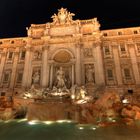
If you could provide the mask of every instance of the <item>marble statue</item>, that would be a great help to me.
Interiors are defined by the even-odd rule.
[[[33,73],[33,78],[32,76],[33,84],[38,84],[40,79],[40,75],[39,71],[37,71]]]
[[[84,86],[81,86],[80,91],[80,98],[83,99],[84,99],[87,93],[87,92]]]
[[[89,83],[94,83],[94,70],[91,65],[88,65],[86,69],[86,82]]]
[[[66,86],[65,84],[66,80],[65,78],[65,74],[62,67],[61,67],[57,70],[56,74],[56,78],[57,82],[56,87],[58,88],[62,88]]]
[[[76,14],[68,12],[67,9],[63,8],[62,8],[58,10],[58,14],[56,15],[55,13],[51,18],[53,19],[53,23],[51,24],[55,25],[60,24],[62,25],[66,23],[67,24],[71,23],[73,21],[72,18],[72,17]]]
[[[51,18],[53,19],[53,24],[57,24],[59,21],[58,17],[55,13]]]

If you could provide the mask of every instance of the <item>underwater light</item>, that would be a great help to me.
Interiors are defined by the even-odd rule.
[[[67,123],[71,123],[73,121],[69,120],[66,120]]]
[[[62,123],[67,122],[67,120],[59,120],[55,122]]]
[[[55,122],[53,121],[44,121],[43,123],[47,124],[48,125],[52,124],[53,123]]]
[[[96,128],[94,127],[91,128],[92,130],[96,130]]]
[[[75,95],[73,93],[71,96],[72,101],[73,100],[75,99]]]
[[[28,124],[30,125],[34,125],[38,123],[38,121],[36,120],[32,120],[34,121],[29,121]]]
[[[8,123],[12,120],[6,120],[8,121],[4,121],[4,123]]]
[[[83,127],[79,127],[80,131],[81,130],[85,129]]]
[[[20,120],[16,121],[18,122],[23,122],[28,120],[26,119],[22,119]]]
[[[129,103],[128,99],[124,99],[123,101],[122,99],[122,103],[126,104]]]

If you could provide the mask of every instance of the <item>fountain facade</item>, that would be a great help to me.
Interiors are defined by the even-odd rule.
[[[139,47],[139,34],[132,33],[131,31],[140,30],[139,27],[135,28],[131,28],[101,31],[99,22],[98,22],[97,18],[86,20],[73,20],[74,14],[69,12],[66,8],[62,8],[58,10],[58,13],[52,16],[53,21],[45,24],[32,24],[27,30],[28,36],[24,38],[7,39],[1,40],[0,47],[1,45],[0,81],[1,98],[2,104],[0,104],[2,113],[12,112],[7,118],[18,116],[26,116],[30,120],[34,119],[45,120],[50,120],[69,119],[77,121],[80,123],[84,123],[96,122],[97,118],[99,119],[118,116],[124,117],[125,115],[133,120],[139,116],[139,98],[140,71],[139,58],[140,54]],[[128,109],[125,105],[132,104],[131,111],[133,111],[136,116],[130,117]],[[138,108],[133,107],[134,103]],[[7,108],[11,109],[9,112]],[[120,32],[122,33],[120,38]]]

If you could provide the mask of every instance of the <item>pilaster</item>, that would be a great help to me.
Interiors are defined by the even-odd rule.
[[[43,48],[43,54],[42,67],[42,87],[45,87],[43,88],[50,86],[48,85],[49,83],[49,72],[48,59],[48,54],[49,46],[47,45],[46,44]]]
[[[6,59],[6,54],[7,48],[3,48],[5,49],[1,52],[0,56],[1,54],[1,58],[0,69],[0,82],[2,85],[2,76],[3,72]]]
[[[120,87],[123,83],[121,71],[121,67],[120,63],[119,52],[118,53],[119,50],[118,45],[115,45],[111,48],[113,48],[113,54],[115,66],[116,74],[117,82]]]
[[[132,45],[128,45],[130,46],[129,49],[131,61],[133,70],[134,78],[135,76],[136,85],[140,85],[140,73],[139,72],[137,60],[135,51],[135,47],[132,43]]]
[[[96,42],[98,43],[94,44],[95,48],[94,52],[95,50],[95,78],[96,84],[100,85],[104,85],[105,84],[104,73],[103,61],[101,47],[101,43],[100,42]]]
[[[19,54],[19,48],[17,48],[14,53],[14,57],[12,69],[11,79],[10,84],[10,89],[13,89],[15,84],[16,77],[17,67]]]
[[[76,46],[76,84],[80,86],[81,84],[81,45],[83,44],[77,43]]]
[[[23,77],[22,86],[26,88],[29,88],[31,85],[31,69],[32,55],[31,46],[27,45],[29,46],[26,46],[26,52],[25,59],[24,70]]]

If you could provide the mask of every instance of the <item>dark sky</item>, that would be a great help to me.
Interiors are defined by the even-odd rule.
[[[15,37],[21,37],[26,36],[26,27],[29,27],[31,23],[37,24],[49,22],[51,21],[51,16],[55,13],[57,13],[57,9],[59,9],[62,7],[67,8],[70,12],[75,13],[75,15],[74,19],[87,19],[95,17],[97,17],[101,25],[101,29],[107,29],[118,28],[127,27],[140,26],[140,0],[0,0],[0,38]]]

